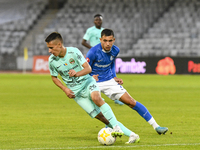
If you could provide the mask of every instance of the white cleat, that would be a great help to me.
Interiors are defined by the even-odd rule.
[[[137,136],[133,135],[129,137],[129,141],[124,144],[138,143],[140,142],[140,138],[139,135],[136,134],[136,135]]]
[[[117,136],[121,137],[124,133],[118,125],[117,125],[113,128],[113,132],[110,134],[114,137],[119,137]]]

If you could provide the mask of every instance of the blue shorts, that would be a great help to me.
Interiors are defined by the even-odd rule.
[[[91,118],[94,118],[95,117],[101,112],[99,107],[92,101],[91,94],[94,91],[100,91],[98,86],[94,78],[93,77],[88,79],[85,86],[81,91],[77,93],[75,98],[74,99],[78,104],[79,105],[89,114]]]

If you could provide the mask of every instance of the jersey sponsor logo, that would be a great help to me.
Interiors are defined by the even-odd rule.
[[[62,70],[59,71],[58,69],[58,71],[61,76],[63,75],[70,76],[68,74],[69,70],[74,69],[78,67],[78,65],[75,66],[67,70],[62,71]]]
[[[76,61],[72,58],[70,58],[69,61],[70,64],[74,64],[75,62]]]
[[[95,66],[102,68],[103,68],[107,67],[111,65],[111,63],[110,63],[106,65],[100,65],[96,63],[95,62]]]
[[[67,63],[62,64],[65,66],[67,66]]]
[[[69,79],[72,79],[70,80],[64,80],[68,83],[66,84],[70,84],[66,86],[73,87],[74,87],[78,85],[80,85],[84,82],[83,81],[87,80],[84,78],[79,80],[80,77],[74,77],[76,78],[73,77]]]

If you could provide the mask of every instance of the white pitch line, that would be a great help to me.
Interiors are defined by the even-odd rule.
[[[99,149],[110,148],[108,147],[113,148],[124,148],[139,147],[153,147],[168,146],[184,146],[195,145],[193,146],[198,145],[200,145],[200,143],[184,143],[180,144],[182,143],[178,144],[178,143],[176,144],[163,144],[147,145],[133,145],[129,146],[131,145],[127,146],[113,146],[115,145],[111,146],[101,146],[85,147],[68,147],[52,148],[30,148],[14,149],[0,149],[1,150],[48,150],[46,149],[53,150],[59,150],[57,149],[61,150],[66,149],[66,150],[71,149]]]

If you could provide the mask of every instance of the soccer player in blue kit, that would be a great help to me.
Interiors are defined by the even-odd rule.
[[[89,48],[89,49],[94,46],[100,43],[101,32],[104,28],[102,26],[103,20],[103,16],[100,14],[96,14],[94,17],[94,26],[90,27],[86,30],[86,32],[83,37],[82,43],[81,44],[87,48]],[[115,99],[115,104],[124,105],[124,103],[120,102],[122,101],[116,100]],[[90,41],[89,42],[89,43],[86,42]]]
[[[128,129],[121,123],[117,120],[111,108],[101,97],[100,91],[95,79],[88,74],[92,71],[90,66],[80,51],[80,50],[74,47],[64,47],[62,37],[60,33],[52,32],[45,40],[46,44],[51,54],[49,58],[49,68],[52,80],[69,98],[73,98],[77,103],[80,106],[86,111],[91,118],[95,118],[101,121],[113,129],[112,135],[117,137],[117,136],[121,137],[124,134],[129,136],[129,140],[126,144],[136,143],[140,141],[139,135],[135,134],[135,133]],[[58,75],[59,73],[62,78],[66,86],[59,80]]]
[[[118,47],[114,45],[115,40],[114,36],[114,32],[110,29],[104,29],[101,33],[101,37],[100,39],[101,43],[91,48],[88,52],[86,56],[86,59],[92,68],[92,72],[89,74],[94,77],[98,84],[101,92],[105,94],[108,97],[113,100],[117,99],[121,101],[127,105],[132,109],[138,112],[140,116],[144,118],[156,131],[159,134],[164,134],[168,131],[168,127],[160,127],[145,106],[131,97],[129,93],[123,88],[122,83],[123,85],[123,80],[119,78],[117,78],[115,70],[115,59],[120,51]]]

